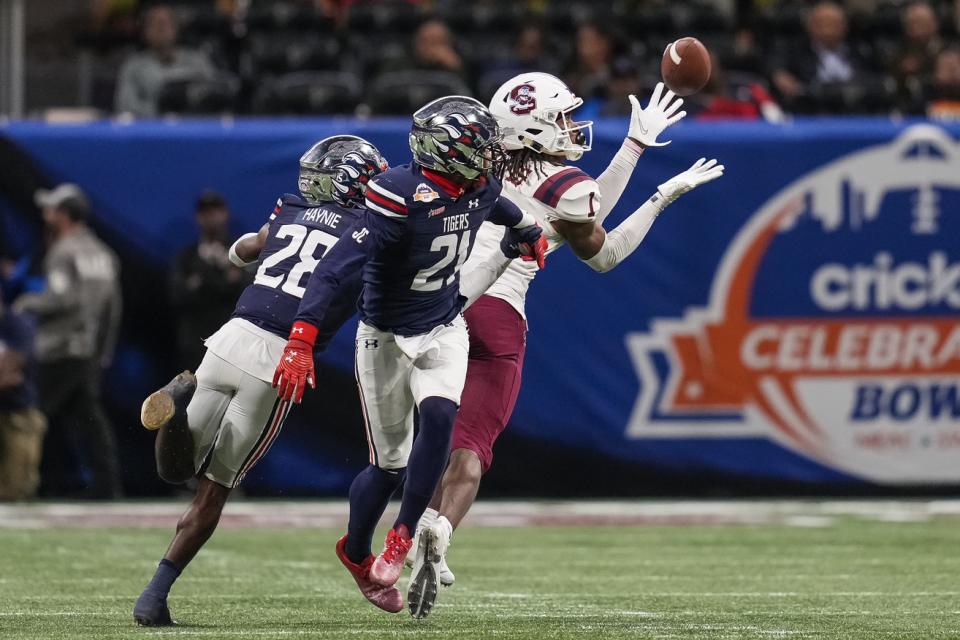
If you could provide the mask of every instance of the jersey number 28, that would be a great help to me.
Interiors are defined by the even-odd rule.
[[[305,292],[305,286],[300,286],[304,276],[309,276],[327,251],[337,242],[338,238],[327,232],[317,229],[309,230],[303,225],[289,224],[280,226],[275,237],[281,240],[290,238],[289,244],[263,260],[257,272],[254,283],[271,288],[280,287],[281,291],[301,299]],[[276,267],[282,262],[299,252],[299,261],[286,272],[282,270],[274,275],[269,275],[268,270]],[[321,251],[319,256],[314,256],[319,246]]]

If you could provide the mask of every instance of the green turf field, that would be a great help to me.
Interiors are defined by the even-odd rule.
[[[458,532],[450,562],[460,582],[443,593],[435,613],[424,621],[378,612],[363,600],[331,551],[338,532],[312,529],[232,529],[220,531],[176,585],[169,602],[181,626],[175,629],[134,628],[130,608],[169,538],[167,529],[92,529],[0,530],[0,638],[154,638],[166,636],[212,638],[387,638],[402,637],[475,638],[838,638],[960,638],[960,534],[957,519],[888,523],[843,518],[826,527],[745,526],[700,526],[473,528]]]

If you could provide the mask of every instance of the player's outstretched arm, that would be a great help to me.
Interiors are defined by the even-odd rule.
[[[647,105],[644,109],[634,95],[629,96],[632,110],[628,135],[604,172],[596,179],[599,189],[600,196],[595,222],[600,225],[612,211],[619,200],[630,178],[640,156],[648,146],[663,146],[671,142],[658,142],[657,139],[665,129],[680,121],[686,115],[686,111],[678,111],[683,104],[683,99],[676,97],[672,91],[664,91],[664,84],[658,82]]]
[[[577,223],[561,220],[552,223],[555,230],[566,238],[575,254],[595,271],[606,272],[618,265],[637,248],[644,238],[658,215],[670,204],[682,195],[703,184],[713,181],[723,175],[724,167],[713,160],[701,158],[691,168],[672,178],[658,187],[657,192],[615,229],[607,234],[600,225],[593,223]]]
[[[247,233],[240,237],[230,248],[228,255],[231,262],[237,267],[244,268],[257,261],[268,239],[269,233],[270,223],[265,223],[257,233]]]

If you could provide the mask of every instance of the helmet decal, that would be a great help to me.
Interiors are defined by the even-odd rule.
[[[529,113],[535,109],[537,105],[535,94],[535,87],[529,83],[523,83],[511,89],[508,95],[508,103],[510,111],[517,115],[523,115]]]

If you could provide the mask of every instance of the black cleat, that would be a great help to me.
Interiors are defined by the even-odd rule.
[[[194,374],[188,370],[179,374],[164,387],[150,395],[143,403],[141,409],[141,423],[147,430],[157,430],[165,426],[176,416],[182,416],[185,422],[186,409],[196,389],[197,381]]]
[[[166,597],[148,589],[143,592],[138,599],[134,607],[133,616],[135,622],[140,626],[154,627],[165,626],[176,626],[178,623],[172,619],[167,603]]]

